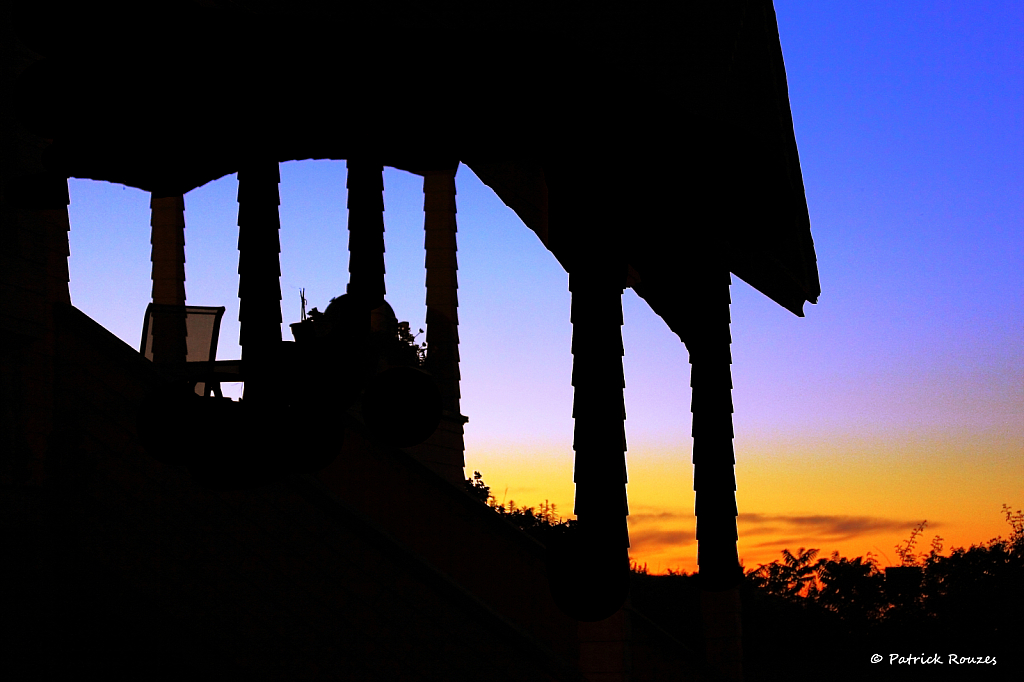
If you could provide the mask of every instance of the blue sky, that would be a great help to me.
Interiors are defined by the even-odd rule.
[[[1024,6],[1019,3],[833,3],[779,1],[776,7],[822,290],[819,302],[798,319],[734,277],[733,346],[741,537],[746,509],[753,525],[770,515],[826,516],[819,544],[860,553],[881,541],[885,550],[907,534],[891,530],[926,518],[952,542],[979,541],[1003,531],[999,504],[1024,505],[1024,144]],[[567,276],[533,234],[463,165],[458,174],[461,351],[468,468],[480,468],[491,485],[531,503],[556,499],[562,512],[572,509],[571,333]],[[685,348],[630,290],[624,296],[630,494],[635,550],[660,563],[692,568],[688,369]],[[71,179],[71,291],[73,303],[136,348],[150,291],[148,196],[136,189]],[[299,318],[299,287],[321,310],[348,282],[344,161],[307,161],[282,164],[282,303],[286,324]],[[219,357],[237,357],[236,180],[230,175],[186,195],[186,290],[190,304],[227,306]],[[388,301],[415,330],[425,326],[421,179],[387,168],[385,182]],[[827,534],[839,517],[868,519],[849,538]],[[814,524],[793,522],[814,542]],[[763,537],[765,528],[747,525],[748,535]],[[764,555],[751,544],[748,557]]]

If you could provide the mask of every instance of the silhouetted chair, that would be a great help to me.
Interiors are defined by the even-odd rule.
[[[187,351],[186,360],[187,374],[190,381],[194,381],[194,389],[197,394],[204,397],[211,394],[217,397],[222,397],[220,381],[215,375],[215,364],[221,320],[226,307],[178,306],[150,303],[147,308],[143,326],[140,353],[148,359],[153,361],[153,317],[163,312],[180,313],[184,307]]]

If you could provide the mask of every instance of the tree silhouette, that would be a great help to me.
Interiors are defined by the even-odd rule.
[[[812,564],[819,551],[818,549],[807,549],[800,547],[795,555],[787,549],[782,550],[783,563],[776,561],[769,564],[763,564],[747,573],[747,578],[756,586],[771,594],[790,599],[806,596],[808,592],[816,589],[816,574],[817,564]]]
[[[916,554],[914,554],[913,549],[916,543],[918,536],[922,534],[927,524],[927,520],[924,520],[912,530],[909,538],[905,542],[895,545],[895,551],[900,558],[902,567],[911,567],[920,565]]]
[[[966,548],[953,548],[947,557],[942,554],[942,538],[936,535],[927,554],[913,551],[927,523],[921,521],[897,547],[901,565],[882,569],[874,556],[847,558],[834,551],[828,559],[818,557],[819,549],[801,547],[794,553],[784,548],[780,559],[747,571],[742,585],[745,668],[750,680],[787,680],[795,666],[829,666],[831,679],[858,680],[888,672],[869,663],[869,654],[878,651],[969,651],[998,657],[1002,672],[1020,664],[1019,645],[1024,638],[1019,614],[1024,612],[1024,512],[1003,505],[1003,513],[1012,530],[1009,539],[997,538]],[[700,623],[700,593],[695,574],[650,575],[644,566],[631,563],[630,589],[633,606],[697,652],[706,645]],[[468,494],[544,544],[555,533],[573,532],[575,520],[562,520],[546,502],[537,508],[497,503],[478,470],[463,483]],[[911,571],[919,578],[897,585],[900,571]],[[813,648],[799,644],[814,639]]]
[[[544,544],[556,535],[576,532],[576,519],[562,519],[557,513],[557,505],[550,503],[546,500],[537,507],[519,507],[513,499],[506,504],[498,504],[490,492],[490,487],[486,485],[479,471],[474,471],[472,478],[464,479],[464,489],[469,495],[485,504],[508,521]]]
[[[482,475],[480,471],[475,471],[472,478],[465,479],[464,484],[464,488],[468,494],[486,504],[491,498],[490,491],[490,487],[486,485],[482,479]]]
[[[884,585],[884,576],[872,560],[859,557],[852,559],[841,557],[838,552],[833,552],[830,559],[820,561],[816,567],[819,585],[813,594],[809,595],[818,605],[843,617],[861,622],[880,618],[884,615],[887,606]]]

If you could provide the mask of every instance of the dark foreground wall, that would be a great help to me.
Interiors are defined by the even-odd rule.
[[[183,467],[166,466],[149,457],[136,442],[136,408],[149,388],[160,381],[149,362],[75,308],[56,305],[55,430],[46,484],[3,489],[0,499],[3,536],[3,611],[9,632],[6,666],[21,678],[48,679],[91,672],[117,678],[171,679],[404,680],[626,680],[693,679],[693,655],[641,616],[624,611],[604,624],[582,625],[553,612],[545,586],[542,547],[403,452],[381,450],[356,429],[346,433],[345,458],[319,477],[296,475],[252,491],[212,492],[197,486]],[[404,489],[402,500],[386,499],[384,492]]]

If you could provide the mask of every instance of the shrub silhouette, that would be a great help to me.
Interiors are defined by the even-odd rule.
[[[468,494],[489,507],[508,521],[545,545],[555,536],[563,536],[576,532],[578,527],[576,519],[562,519],[557,513],[557,505],[551,504],[546,500],[537,507],[519,507],[514,500],[509,500],[508,504],[498,503],[483,480],[482,475],[479,471],[475,471],[472,478],[464,479],[464,488]]]
[[[1024,610],[1024,512],[1013,512],[1004,503],[1003,512],[1012,529],[1009,539],[997,538],[966,548],[954,548],[947,557],[942,555],[942,538],[935,536],[928,553],[914,553],[914,547],[927,522],[918,524],[897,548],[901,565],[882,569],[872,555],[850,559],[837,554],[810,564],[818,550],[783,551],[783,558],[747,572],[743,590],[745,646],[750,679],[784,679],[787,667],[815,663],[845,670],[846,679],[885,676],[895,672],[867,663],[871,653],[933,653],[996,657],[1001,674],[1021,668],[1020,645],[1024,632],[1018,615]],[[801,632],[814,639],[815,645],[809,650],[794,644]],[[931,669],[929,679],[943,679],[953,669]],[[992,679],[985,666],[971,666],[986,679]],[[964,679],[964,669],[958,669],[959,679]]]
[[[762,565],[746,574],[748,580],[757,587],[771,594],[787,598],[793,598],[806,595],[816,587],[815,574],[821,564],[820,560],[816,565],[811,563],[818,553],[818,549],[805,549],[801,546],[795,556],[787,549],[782,550],[783,558],[782,564],[777,561]]]
[[[928,553],[914,553],[915,544],[928,522],[919,523],[896,549],[901,565],[882,569],[873,553],[850,559],[835,552],[828,558],[818,558],[818,549],[783,550],[781,559],[746,571],[741,590],[744,643],[744,671],[747,680],[790,680],[794,669],[827,668],[831,680],[897,679],[897,667],[871,665],[870,656],[875,653],[955,654],[997,658],[998,666],[929,666],[928,679],[969,679],[972,671],[987,679],[1020,671],[1024,660],[1019,653],[1024,636],[1020,615],[1024,610],[1024,512],[1001,507],[1011,530],[1008,540],[1000,537],[966,548],[953,548],[947,557],[942,554],[942,538],[935,536]],[[630,564],[630,597],[634,607],[695,652],[704,651],[699,584],[695,574],[650,575],[645,566]],[[464,483],[467,493],[543,543],[555,533],[573,533],[576,521],[561,519],[547,502],[537,508],[497,503],[478,470]],[[892,588],[893,577],[910,568],[918,575],[904,597]]]

